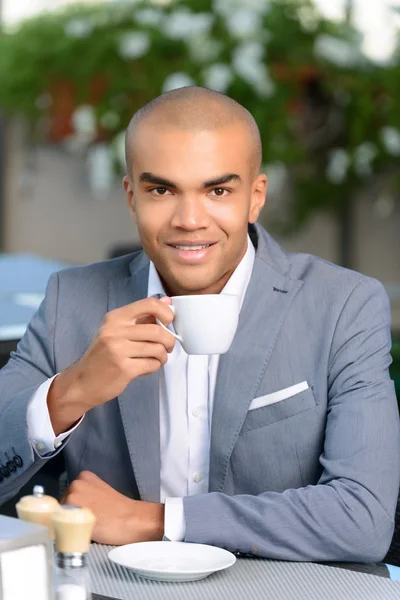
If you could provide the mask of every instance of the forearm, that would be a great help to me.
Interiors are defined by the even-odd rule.
[[[89,409],[80,381],[79,365],[74,365],[57,376],[53,381],[48,393],[47,399],[47,403],[50,419],[55,435],[57,436],[73,427]]]
[[[329,484],[287,490],[283,493],[269,492],[256,496],[247,495],[229,496],[219,493],[214,493],[184,498],[186,529],[185,541],[210,544],[236,551],[274,559],[300,561],[325,561],[374,562],[382,560],[387,551],[393,532],[393,521],[372,494],[356,483],[344,480],[337,480]]]

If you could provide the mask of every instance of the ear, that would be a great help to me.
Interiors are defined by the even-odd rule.
[[[267,178],[265,174],[259,174],[256,178],[253,184],[252,189],[251,201],[249,213],[249,217],[248,222],[252,224],[256,222],[262,209],[264,205],[266,200],[267,184]]]
[[[125,193],[126,199],[131,215],[135,221],[136,223],[136,216],[134,198],[133,184],[129,177],[130,176],[124,176],[123,181],[123,186]]]

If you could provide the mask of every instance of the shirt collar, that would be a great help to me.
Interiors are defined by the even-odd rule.
[[[226,284],[221,293],[236,295],[239,297],[239,305],[241,310],[248,285],[252,274],[255,257],[255,250],[253,245],[249,236],[248,237],[248,244],[246,253]]]
[[[254,264],[255,256],[255,250],[253,245],[249,236],[248,237],[248,243],[246,253],[226,284],[221,293],[236,295],[239,297],[239,300],[240,307],[241,309],[244,299],[251,276]],[[158,295],[164,296],[166,294],[158,273],[153,262],[150,260],[147,297],[150,297]]]
[[[150,261],[149,271],[148,284],[148,288],[147,297],[152,297],[158,295],[165,296],[166,294],[158,273],[153,262]]]

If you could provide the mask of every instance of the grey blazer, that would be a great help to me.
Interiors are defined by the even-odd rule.
[[[220,358],[212,419],[209,493],[184,498],[186,541],[212,544],[235,551],[285,560],[376,562],[383,558],[390,544],[400,475],[399,418],[393,383],[389,378],[390,350],[390,310],[387,296],[380,282],[305,254],[286,254],[260,225],[249,228],[257,251],[254,268],[241,313],[239,325],[231,350]],[[147,296],[149,260],[142,251],[130,256],[61,271],[50,278],[45,299],[7,365],[0,372],[0,460],[13,448],[23,459],[25,465],[0,483],[0,503],[10,499],[45,462],[34,453],[27,436],[26,410],[33,393],[48,378],[70,366],[84,354],[107,312]],[[82,470],[90,470],[128,497],[159,502],[160,472],[158,373],[133,380],[119,397],[91,411],[63,446],[70,481]]]

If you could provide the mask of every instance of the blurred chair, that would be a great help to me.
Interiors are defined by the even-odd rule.
[[[16,349],[19,340],[6,340],[4,341],[0,341],[0,369],[5,366],[5,365],[8,361],[10,356],[10,353]]]
[[[393,565],[400,566],[400,492],[399,494],[395,518],[395,526],[394,533],[389,551],[384,560],[384,562]]]

